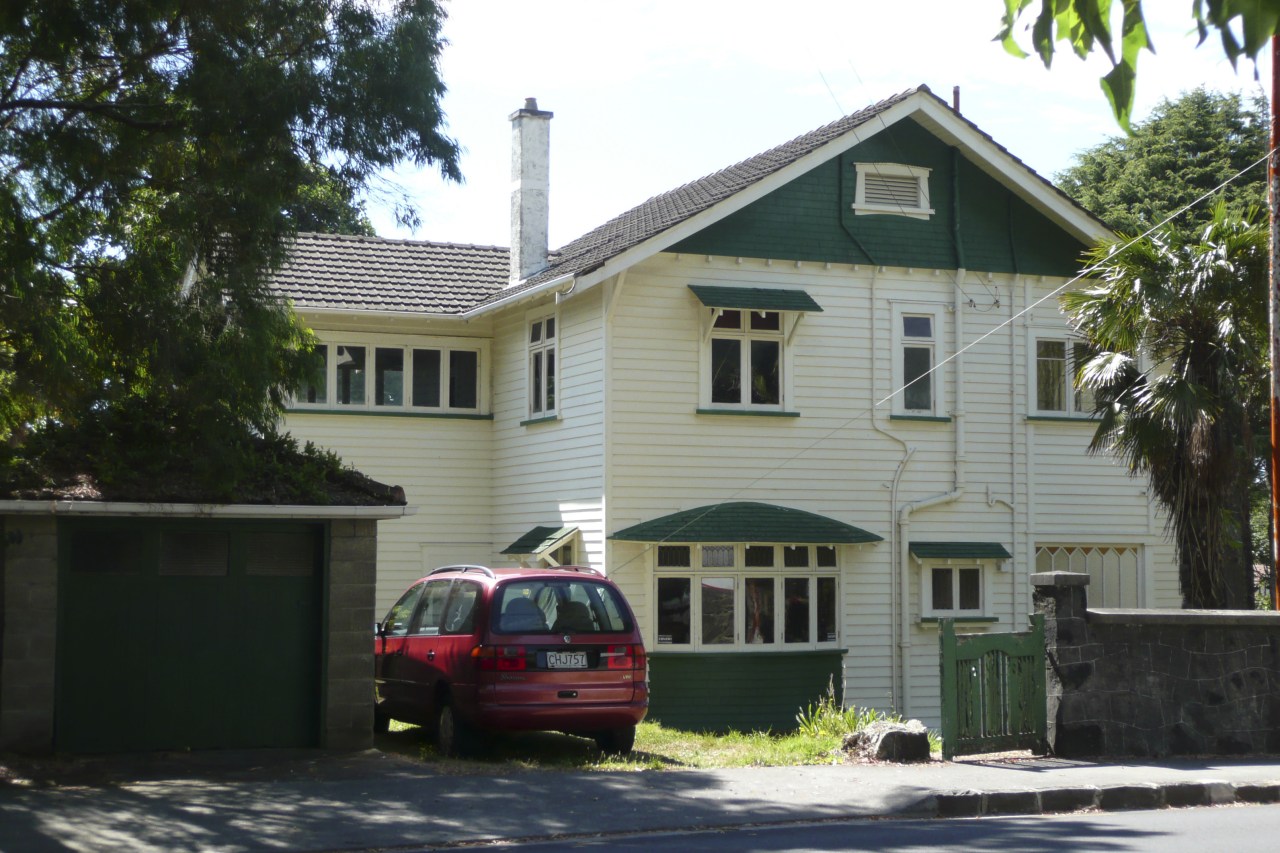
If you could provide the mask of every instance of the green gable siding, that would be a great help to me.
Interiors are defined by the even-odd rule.
[[[1081,267],[1076,259],[1086,247],[912,120],[904,120],[672,247],[673,252],[804,261],[950,269],[961,267],[980,271],[1066,276],[1074,275]],[[856,192],[857,162],[894,162],[930,168],[930,202],[935,212],[927,221],[892,215],[856,215],[851,207]],[[955,200],[959,198],[959,229],[955,227]]]
[[[648,718],[669,727],[697,731],[794,731],[797,712],[825,696],[829,685],[834,685],[837,702],[841,697],[843,651],[837,650],[777,653],[695,653],[653,654],[649,656],[650,706]]]

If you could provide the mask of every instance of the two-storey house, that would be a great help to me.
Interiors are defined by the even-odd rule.
[[[1090,400],[1071,381],[1083,348],[1059,311],[1055,296],[1079,274],[1081,251],[1108,232],[1101,224],[923,86],[897,95],[756,156],[653,198],[552,253],[547,250],[549,121],[533,100],[513,114],[512,248],[304,234],[275,285],[323,341],[324,365],[287,415],[289,430],[332,449],[376,479],[401,484],[418,513],[385,528],[379,539],[378,606],[385,610],[410,582],[439,564],[524,561],[591,564],[619,582],[636,610],[651,654],[652,718],[697,727],[790,727],[798,709],[834,685],[846,702],[891,709],[937,724],[938,619],[955,617],[973,631],[1021,629],[1030,610],[1032,571],[1069,568],[1091,574],[1093,600],[1110,606],[1177,606],[1173,552],[1143,484],[1110,458],[1085,453],[1093,431]]]

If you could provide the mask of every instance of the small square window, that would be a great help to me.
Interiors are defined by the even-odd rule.
[[[734,545],[710,545],[701,547],[701,565],[706,568],[713,568],[730,567],[734,565]]]
[[[829,546],[824,545],[816,547],[817,566],[820,568],[833,568],[837,567],[836,550],[834,546]]]
[[[810,556],[808,546],[787,546],[783,548],[783,565],[787,568],[807,568],[810,564],[809,560]]]
[[[767,568],[775,566],[775,555],[773,546],[761,545],[750,545],[745,547],[745,566],[755,568]]]
[[[659,545],[657,549],[657,563],[659,567],[669,567],[686,568],[691,566],[690,555],[690,545]]]
[[[923,577],[925,599],[922,614],[927,617],[981,616],[985,614],[983,569],[976,566],[936,566],[926,567]]]

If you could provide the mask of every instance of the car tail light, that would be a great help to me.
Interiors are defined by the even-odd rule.
[[[471,655],[478,663],[480,669],[486,671],[522,671],[527,669],[526,649],[522,646],[482,646],[473,647]]]
[[[642,670],[646,668],[646,654],[643,645],[635,644],[631,645],[609,645],[603,655],[608,669]]]

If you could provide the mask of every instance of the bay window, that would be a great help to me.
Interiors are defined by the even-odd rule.
[[[315,371],[302,385],[292,403],[295,409],[320,408],[340,410],[397,411],[479,414],[481,407],[481,347],[458,339],[458,345],[429,346],[341,343],[325,343],[316,347],[317,365]]]

